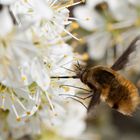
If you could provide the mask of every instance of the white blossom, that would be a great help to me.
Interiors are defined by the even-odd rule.
[[[41,117],[42,117],[43,122],[45,123],[48,128],[56,130],[57,133],[63,135],[64,137],[71,138],[78,137],[84,130],[86,126],[85,125],[84,120],[86,113],[86,109],[77,102],[72,100],[67,99],[65,102],[59,97],[58,96],[56,100],[55,98],[55,105],[54,103],[57,112],[54,113],[56,114],[53,114],[44,110],[45,108],[39,112]],[[49,118],[46,117],[49,116]],[[44,113],[45,112],[47,113]]]
[[[68,21],[69,15],[69,11],[64,5],[69,5],[70,2],[71,4],[70,0],[67,1],[63,4],[63,2],[61,1],[39,0],[41,1],[35,0],[31,0],[23,1],[25,0],[20,0],[16,2],[15,3],[11,8],[15,16],[18,21],[19,25],[24,26],[28,23],[29,26],[31,23],[31,31],[35,33],[36,35],[40,37],[44,36],[48,41],[49,42],[56,40],[63,40],[63,38],[61,35],[63,32],[77,39],[77,38],[70,33],[66,28],[65,26],[70,24],[72,22]]]
[[[85,110],[82,112],[80,105],[75,105],[70,104],[66,105],[67,99],[60,95],[75,95],[76,90],[67,86],[68,85],[74,85],[77,81],[73,79],[59,79],[58,76],[68,76],[75,75],[73,68],[73,63],[77,60],[70,45],[66,44],[63,39],[63,32],[76,39],[65,27],[71,23],[68,21],[69,17],[69,10],[66,8],[74,4],[72,0],[63,1],[39,0],[9,0],[5,1],[1,0],[2,9],[0,12],[0,16],[2,20],[0,24],[2,29],[0,32],[0,107],[3,114],[6,113],[5,118],[2,119],[3,121],[0,126],[0,131],[4,140],[8,139],[9,135],[16,139],[28,134],[33,135],[41,133],[41,126],[44,121],[47,126],[44,127],[51,126],[52,131],[57,128],[57,132],[67,137],[71,137],[72,134],[68,132],[71,131],[75,136],[80,134],[84,130],[85,126],[83,119],[85,115]],[[76,132],[72,131],[72,127],[80,121]],[[63,121],[67,116],[67,112],[70,116],[64,121],[67,122],[65,126],[62,125]],[[78,110],[79,111],[79,116],[78,114],[73,122],[73,118]],[[52,123],[56,124],[54,128],[50,125]],[[4,134],[4,129],[5,123],[7,127]],[[59,128],[66,129],[64,133]],[[16,25],[13,21],[13,17],[17,23]],[[60,115],[54,119],[55,114]],[[43,116],[47,116],[45,120]]]
[[[10,15],[9,14],[8,8],[4,6],[3,6],[0,12],[0,16],[1,22],[0,23],[0,27],[2,27],[0,31],[0,37],[6,36],[5,35],[13,30],[13,26],[14,26]]]
[[[74,10],[74,14],[76,18],[80,19],[82,20],[78,20],[79,23],[81,27],[93,33],[93,34],[90,35],[86,37],[86,39],[88,46],[88,51],[91,58],[97,60],[95,59],[99,60],[102,59],[105,55],[107,48],[109,48],[112,44],[112,39],[114,36],[116,31],[119,30],[127,28],[132,26],[135,25],[136,22],[138,18],[137,10],[133,7],[134,8],[131,7],[129,2],[128,1],[116,0],[87,0],[86,4],[85,5],[77,6]],[[107,5],[101,8],[105,8],[101,10],[103,10],[104,11],[97,10],[97,6],[102,4],[104,3]],[[89,20],[84,20],[84,19],[88,19]],[[108,13],[108,15],[105,14]]]

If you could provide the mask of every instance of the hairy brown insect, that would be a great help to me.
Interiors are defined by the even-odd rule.
[[[135,51],[137,46],[136,43],[139,39],[140,41],[140,36],[137,36],[132,42],[129,46],[124,52],[110,68],[103,66],[99,66],[88,68],[80,66],[80,64],[76,65],[76,76],[71,77],[74,78],[80,78],[80,80],[90,88],[92,92],[91,99],[89,105],[87,109],[90,111],[94,109],[95,105],[99,104],[101,100],[106,102],[111,108],[115,109],[121,113],[125,115],[129,115],[130,116],[136,109],[140,102],[139,94],[137,89],[135,85],[133,83],[126,79],[120,74],[116,71],[120,70],[125,67],[126,64],[128,63],[130,54]],[[61,78],[69,78],[66,76],[62,77],[58,77]]]
[[[131,115],[135,110],[140,102],[138,91],[136,87],[133,83],[126,79],[120,74],[116,71],[120,70],[125,67],[126,64],[128,63],[130,54],[135,50],[137,46],[136,43],[140,38],[140,37],[136,37],[132,42],[128,48],[126,50],[117,60],[112,66],[113,67],[109,68],[104,66],[99,66],[88,68],[90,69],[84,68],[80,68],[76,70],[78,76],[84,84],[86,84],[93,92],[93,96],[92,94],[91,100],[88,107],[88,111],[89,111],[94,108],[94,106],[100,102],[100,100],[104,101],[111,107],[115,109],[121,113],[125,115]]]

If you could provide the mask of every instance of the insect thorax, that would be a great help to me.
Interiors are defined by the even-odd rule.
[[[98,66],[96,67],[94,67],[90,68],[83,73],[81,77],[81,81],[86,84],[88,85],[89,83],[93,85],[94,83],[95,85],[95,83],[100,85],[101,86],[111,84],[111,83],[115,78],[115,74],[114,76],[113,71],[106,67]]]
[[[115,75],[109,71],[107,70],[101,69],[96,70],[93,74],[93,78],[94,77],[96,82],[98,82],[101,86],[106,85],[110,85],[115,79]]]

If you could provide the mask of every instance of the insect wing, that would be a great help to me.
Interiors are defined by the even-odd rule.
[[[140,52],[139,50],[136,50],[140,48],[140,44],[137,44],[138,40],[140,40],[140,36],[137,36],[131,43],[129,46],[124,52],[116,61],[112,66],[111,68],[116,71],[123,69],[126,65],[130,65],[128,64],[130,59],[132,59],[132,57],[134,57],[136,53]]]

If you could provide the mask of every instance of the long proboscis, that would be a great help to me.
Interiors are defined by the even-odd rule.
[[[79,77],[77,76],[52,76],[51,79],[69,79],[67,78],[79,79]]]

